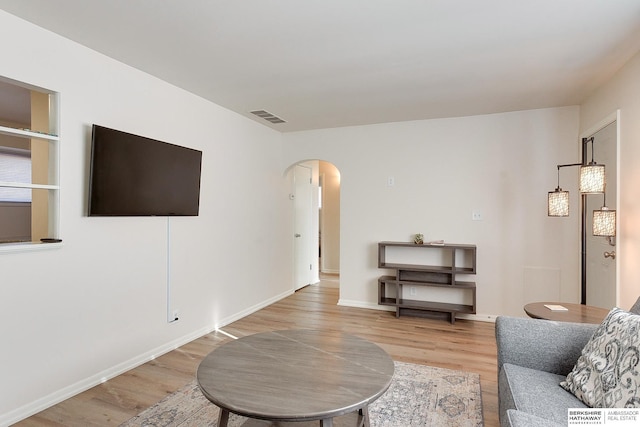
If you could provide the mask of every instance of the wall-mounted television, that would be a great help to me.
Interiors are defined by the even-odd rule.
[[[93,124],[92,129],[92,149],[90,165],[89,202],[88,212],[89,216],[197,216],[199,212],[199,205],[202,152],[197,150],[168,143]]]

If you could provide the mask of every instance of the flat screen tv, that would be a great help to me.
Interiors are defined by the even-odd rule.
[[[197,216],[199,212],[199,202],[202,152],[196,150],[100,126],[93,124],[92,129],[92,149],[90,167],[89,205],[88,216]]]

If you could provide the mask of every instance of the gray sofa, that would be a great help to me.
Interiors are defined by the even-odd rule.
[[[499,316],[496,321],[496,331],[498,366],[499,415],[501,426],[566,427],[568,423],[567,412],[568,408],[582,408],[587,407],[572,394],[560,387],[560,383],[573,368],[583,349],[599,325],[549,321],[536,319]],[[640,298],[630,311],[640,315]]]

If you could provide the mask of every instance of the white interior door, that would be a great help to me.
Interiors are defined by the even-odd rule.
[[[296,164],[294,171],[294,247],[295,264],[294,285],[296,290],[301,288],[311,283],[312,263],[312,210],[312,169]]]
[[[611,245],[606,237],[597,237],[592,235],[592,225],[593,211],[602,208],[604,200],[602,195],[587,195],[586,200],[586,286],[587,290],[586,299],[587,305],[598,306],[606,309],[610,309],[616,306],[617,291],[616,286],[616,262],[614,257],[605,255],[616,251],[616,247]],[[606,173],[606,205],[611,209],[616,209],[617,197],[617,124],[613,122],[594,134],[594,158],[596,162],[605,165]],[[591,159],[591,153],[589,149],[589,159]]]

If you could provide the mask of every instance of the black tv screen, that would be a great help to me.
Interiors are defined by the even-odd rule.
[[[90,167],[89,203],[88,216],[197,216],[199,212],[200,181],[202,152],[192,149],[100,126],[94,124],[92,128],[92,150]]]

